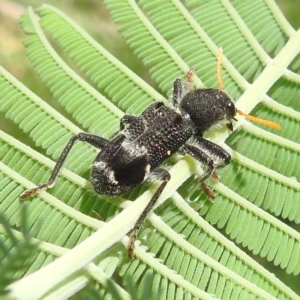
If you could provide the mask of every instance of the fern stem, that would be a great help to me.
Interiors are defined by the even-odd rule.
[[[268,54],[267,54],[254,36],[240,16],[234,8],[230,1],[226,0],[221,0],[221,2],[223,6],[232,19],[233,20],[234,20],[236,25],[239,29],[245,38],[247,42],[254,52],[255,52],[259,59],[263,64],[267,64],[271,59]]]
[[[282,115],[295,120],[296,121],[300,121],[300,112],[299,112],[295,110],[290,107],[283,105],[280,103],[274,100],[267,95],[266,94],[264,98],[262,101],[263,104]]]
[[[110,279],[108,275],[102,271],[100,267],[91,262],[86,266],[85,270],[79,270],[74,278],[67,278],[67,283],[57,287],[52,291],[43,297],[43,299],[65,299],[74,294],[89,283],[89,278],[90,276],[98,282],[105,287],[107,287],[107,282],[110,281],[114,286],[123,298],[121,299],[131,299],[128,293],[122,288]],[[70,251],[69,249],[36,239],[37,238],[31,238],[32,243],[36,244],[40,251],[41,251],[54,256],[59,257],[66,254]],[[24,238],[22,233],[11,228],[14,237],[21,241]],[[5,230],[0,223],[0,233],[5,235]]]
[[[245,92],[236,103],[237,107],[247,113],[251,111],[263,98],[266,94],[270,88],[285,72],[292,60],[298,55],[300,46],[300,29],[291,36],[289,40],[277,56],[272,60],[271,60],[257,79]],[[252,100],[248,101],[250,97]]]
[[[289,23],[280,10],[278,6],[275,2],[274,0],[265,0],[265,2],[268,6],[270,10],[273,14],[275,18],[281,27],[284,32],[290,37],[291,36],[295,33],[295,31],[291,25]]]
[[[266,221],[273,226],[276,227],[282,231],[287,234],[287,236],[291,237],[297,241],[298,242],[300,242],[300,234],[296,231],[268,213],[258,207],[250,202],[249,201],[245,202],[247,200],[242,197],[238,195],[231,190],[227,187],[222,184],[218,183],[215,188],[221,192],[224,195],[233,201],[240,206],[243,207],[260,218]]]
[[[175,192],[172,198],[175,205],[194,223],[201,228],[205,232],[206,232],[214,239],[224,246],[228,251],[234,255],[244,263],[249,269],[253,269],[254,272],[259,274],[264,278],[266,278],[269,283],[273,285],[277,288],[285,295],[292,299],[296,298],[295,293],[269,272],[250,257],[243,251],[233,243],[226,238],[226,237],[213,227],[198,214],[195,210],[190,207],[187,203],[179,194],[180,193]]]
[[[34,300],[39,298],[60,282],[87,264],[112,245],[123,238],[133,227],[136,221],[148,203],[154,192],[147,191],[114,218],[80,244],[74,247],[68,254],[61,257],[49,265],[26,277],[12,284],[9,288],[11,292],[10,296],[26,300]],[[170,171],[171,177],[167,187],[161,195],[159,205],[173,194],[176,189],[191,175],[192,159],[188,157],[178,162]],[[48,284],[36,286],[35,282],[46,282]]]
[[[242,165],[258,173],[268,177],[285,185],[297,191],[300,191],[300,183],[297,182],[273,170],[263,166],[263,165],[259,164],[252,160],[244,156],[233,150],[227,146],[224,146],[228,152],[233,156],[231,157]]]
[[[186,291],[189,292],[196,297],[200,299],[209,300],[211,299],[211,295],[203,291],[195,286],[178,274],[173,271],[163,264],[157,259],[151,256],[144,250],[140,247],[138,248],[137,248],[135,252],[136,256],[144,262],[151,265],[151,269],[152,268],[178,286],[182,288]],[[124,238],[123,243],[124,245],[128,245],[128,238]]]
[[[63,116],[56,110],[49,105],[35,94],[26,87],[19,81],[8,72],[1,66],[0,67],[0,76],[12,86],[29,99],[50,115],[56,120],[69,130],[74,134],[76,134],[81,131],[80,129],[67,119]]]
[[[286,148],[296,152],[300,153],[300,145],[297,143],[285,138],[281,137],[270,132],[264,130],[259,127],[256,126],[249,122],[245,122],[242,126],[244,130],[250,133],[255,135],[255,136],[271,142],[278,145],[278,146]]]
[[[181,248],[185,251],[190,254],[197,259],[226,278],[226,280],[234,282],[239,285],[244,289],[263,299],[276,299],[263,290],[240,276],[224,266],[189,243],[172,229],[159,217],[152,213],[148,218],[154,226],[157,229]],[[211,229],[206,233],[210,234]],[[185,201],[182,198],[181,201]]]
[[[196,32],[200,39],[202,39],[207,46],[213,54],[214,56],[218,56],[217,55],[218,48],[222,45],[216,45],[213,41],[203,29],[197,22],[196,20],[190,17],[190,13],[189,12],[183,5],[181,1],[177,0],[171,0],[174,5],[183,16],[188,23],[189,23],[191,28]],[[245,90],[248,86],[249,84],[244,78],[236,69],[226,57],[226,53],[224,53],[224,56],[222,60],[222,65],[225,70],[230,74],[238,86]],[[200,84],[199,87],[201,87]]]
[[[108,109],[116,116],[120,118],[122,117],[124,113],[114,105],[107,99],[92,87],[85,81],[74,71],[63,61],[57,53],[52,47],[46,38],[34,14],[33,10],[30,7],[28,11],[28,16],[34,28],[35,33],[38,37],[44,48],[55,63],[73,82],[89,94],[92,98],[97,100],[100,103],[104,105]]]
[[[77,210],[70,208],[70,206],[59,200],[50,194],[44,191],[43,190],[40,194],[43,200],[53,207],[67,215],[71,218],[75,220],[79,221],[89,227],[94,228],[98,228],[105,223],[93,218],[92,218],[82,213]],[[1,162],[0,163],[0,170],[8,177],[19,183],[27,189],[34,188],[35,185],[11,169]]]
[[[38,12],[43,11],[46,9],[51,11],[51,13],[55,13],[81,35],[84,40],[94,49],[115,67],[119,69],[123,73],[133,82],[137,85],[141,87],[148,95],[154,99],[163,99],[164,97],[153,88],[144,81],[125,65],[117,59],[97,42],[92,38],[79,26],[75,22],[53,6],[47,4],[43,4]]]
[[[162,48],[166,50],[172,60],[176,63],[183,74],[184,74],[189,70],[190,66],[189,66],[181,59],[179,55],[171,46],[161,35],[151,23],[145,16],[142,11],[138,6],[135,0],[128,0],[128,3],[138,19],[149,32],[154,39],[159,43]],[[204,86],[203,85],[199,78],[195,78],[195,83],[200,86]]]

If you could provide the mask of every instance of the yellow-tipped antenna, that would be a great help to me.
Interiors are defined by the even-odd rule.
[[[217,76],[219,87],[219,89],[224,90],[224,85],[222,79],[221,69],[222,63],[223,49],[221,48],[218,49],[217,60]]]
[[[237,109],[235,110],[239,115],[243,116],[248,119],[257,123],[263,124],[267,126],[271,127],[275,129],[281,129],[281,126],[273,122],[269,121],[254,117],[243,112]],[[224,85],[222,79],[221,69],[223,52],[222,48],[220,48],[218,49],[217,58],[217,76],[219,87],[220,90],[224,90]]]
[[[236,113],[237,113],[242,116],[246,117],[248,119],[257,123],[260,123],[278,130],[281,129],[281,126],[276,123],[262,119],[254,117],[243,112],[237,109],[236,108]]]

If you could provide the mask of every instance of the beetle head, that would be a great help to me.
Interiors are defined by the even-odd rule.
[[[202,134],[211,127],[215,125],[224,124],[231,130],[233,130],[232,120],[233,120],[236,113],[235,105],[224,91],[216,89],[197,89],[186,94],[181,101],[180,107],[190,118],[196,127],[200,134]]]

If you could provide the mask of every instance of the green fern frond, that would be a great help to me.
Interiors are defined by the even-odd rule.
[[[87,83],[61,59],[48,42],[38,24],[33,12],[30,9],[29,12],[21,17],[20,22],[31,36],[24,42],[27,49],[28,56],[32,62],[40,76],[46,81],[54,95],[65,105],[69,113],[72,113],[75,119],[85,128],[92,130],[100,127],[107,132],[118,125],[118,119],[124,114],[113,105],[113,104],[100,94]],[[31,25],[33,28],[29,28]]]
[[[129,69],[114,57],[106,50],[88,35],[69,18],[56,9],[50,6],[44,5],[36,11],[42,17],[41,26],[51,34],[60,44],[63,48],[80,67],[83,72],[100,88],[104,88],[110,98],[123,112],[130,108],[134,113],[138,114],[155,99],[165,98],[157,92],[143,81]]]
[[[34,243],[30,237],[28,229],[27,218],[28,220],[28,211],[24,205],[20,211],[22,213],[17,217],[20,219],[18,229],[22,234],[22,238],[20,241],[17,237],[15,233],[12,229],[8,221],[3,213],[0,213],[0,271],[1,269],[0,278],[0,295],[7,294],[8,293],[7,288],[8,285],[18,278],[20,278],[24,275],[24,271],[30,267],[33,263],[35,259],[37,250],[37,244]]]
[[[278,33],[277,46],[273,42],[271,48],[263,49],[245,24],[241,24],[242,20],[240,16],[229,1],[209,1],[191,10],[191,13],[198,22],[194,21],[188,13],[187,9],[178,1],[171,2],[167,1],[161,2],[150,1],[152,2],[141,1],[137,3],[123,1],[123,5],[117,8],[114,1],[106,0],[108,7],[112,9],[112,15],[115,21],[123,26],[124,22],[124,36],[127,37],[128,31],[127,26],[142,15],[139,5],[145,10],[152,23],[146,27],[154,40],[157,36],[157,30],[189,65],[193,65],[201,76],[202,81],[206,83],[206,75],[211,81],[215,76],[207,70],[200,69],[204,67],[208,68],[210,62],[209,57],[205,57],[206,64],[202,64],[202,55],[209,54],[220,45],[224,46],[225,53],[229,53],[223,67],[227,70],[235,85],[245,89],[248,84],[245,80],[252,81],[262,74],[263,66],[271,61],[266,51],[275,51],[276,55],[288,38],[277,24],[275,12],[265,5],[264,22],[273,25],[265,27],[265,31],[269,30],[268,34],[273,36],[273,30]],[[277,209],[283,217],[298,221],[298,209],[300,185],[288,179],[280,178],[277,187],[278,176],[265,176],[271,172],[261,170],[260,166],[253,170],[252,166],[256,165],[254,161],[247,160],[244,158],[232,164],[222,179],[226,185],[247,199],[272,211],[282,202],[282,194],[275,193],[283,183],[286,187],[286,194],[290,201],[285,202],[281,209]],[[300,116],[288,112],[284,120],[278,118],[278,122],[285,128],[281,135],[285,135],[286,131],[292,132],[291,123]],[[213,224],[218,223],[217,218],[221,215],[220,205],[211,205],[211,212],[207,217]],[[236,218],[243,216],[237,212],[233,215],[234,211],[228,210],[227,217],[222,215],[222,224],[226,225],[226,219],[231,215],[231,221],[228,225],[230,229],[237,222]],[[244,186],[238,184],[231,175],[235,169],[239,169],[245,181],[251,183]],[[273,138],[272,144],[264,145],[262,156],[269,157],[270,148],[279,149],[277,139]],[[285,151],[276,153],[277,171],[281,166],[280,162],[284,163],[286,159]],[[143,55],[148,55],[148,51],[128,39],[128,43]],[[227,84],[227,71],[224,76],[225,85],[230,93],[235,95],[231,88],[232,80]],[[255,142],[252,147],[247,147],[247,154],[256,157]],[[295,243],[295,253],[299,248],[299,236],[297,232],[292,239]],[[261,110],[265,111],[263,117],[276,119],[273,112],[266,114],[268,110],[264,106]],[[295,273],[299,273],[298,266],[293,260],[289,266],[289,272],[295,269]],[[293,143],[292,149],[299,158],[299,147]],[[269,133],[263,133],[260,137],[270,141]],[[240,226],[235,226],[235,232],[231,237],[237,237]],[[267,234],[265,238],[258,240],[258,246],[268,239]],[[246,240],[239,235],[238,241],[247,244]],[[120,18],[119,15],[123,15],[125,5],[127,18]],[[232,69],[236,64],[244,69]],[[282,70],[283,79],[286,76],[287,70]],[[162,47],[167,51],[167,47],[161,42]],[[247,206],[247,202],[243,202],[242,207]],[[294,79],[298,80],[299,76],[295,74]],[[227,39],[229,32],[232,39]],[[235,135],[240,137],[240,130]],[[249,226],[250,217],[245,227]],[[264,217],[267,227],[269,222]],[[254,247],[259,253],[259,246]],[[215,72],[215,68],[211,68],[211,72]],[[209,87],[214,85],[208,81]],[[170,15],[170,18],[165,18],[165,15]],[[247,125],[241,128],[247,130]],[[227,49],[228,45],[234,50]],[[292,30],[288,32],[292,37]],[[236,56],[238,50],[241,55]],[[276,31],[273,27],[276,22]],[[235,57],[230,54],[234,51]],[[208,41],[208,36],[213,38]],[[298,54],[296,48],[294,54]],[[292,55],[289,61],[293,61]],[[244,98],[248,102],[252,100]],[[187,3],[188,7],[193,5]],[[235,194],[230,196],[236,198]],[[142,40],[140,35],[138,40]],[[161,41],[157,38],[157,43]],[[245,160],[247,162],[245,170]],[[288,244],[283,244],[283,248]],[[226,207],[225,203],[221,206]],[[214,216],[212,220],[210,216]]]
[[[210,299],[211,295],[223,299],[253,298],[268,299],[300,299],[296,294],[234,244],[231,239],[296,276],[300,271],[300,234],[275,217],[280,217],[299,223],[299,138],[297,133],[300,118],[299,107],[295,100],[300,97],[299,54],[299,32],[295,32],[285,20],[272,1],[166,1],[105,0],[106,4],[124,36],[137,55],[150,67],[151,73],[165,94],[170,93],[175,77],[182,77],[191,65],[197,69],[196,87],[217,87],[215,64],[217,47],[224,48],[223,75],[226,90],[236,101],[238,108],[280,123],[283,129],[279,132],[239,120],[231,137],[225,131],[208,133],[208,137],[221,144],[232,156],[232,162],[222,172],[222,184],[212,183],[217,195],[215,203],[207,202],[194,177],[202,172],[190,157],[176,158],[170,171],[172,178],[160,200],[161,206],[149,215],[148,222],[140,232],[134,262],[126,258],[127,233],[157,187],[145,185],[120,198],[97,195],[86,180],[88,170],[96,154],[95,148],[79,142],[70,153],[56,185],[51,191],[41,193],[30,202],[29,232],[39,241],[39,252],[35,257],[36,263],[26,268],[24,278],[10,286],[11,294],[23,299],[37,299],[42,296],[63,298],[72,295],[85,286],[88,295],[102,298],[143,299],[144,295],[154,295],[159,288],[159,298],[193,298]],[[43,5],[37,11],[39,21],[30,9],[21,19],[21,24],[28,37],[25,44],[28,55],[38,73],[56,98],[83,128],[90,132],[102,130],[105,136],[111,137],[119,128],[119,119],[128,109],[138,114],[153,101],[166,101],[167,95],[162,96],[104,49],[63,13],[48,5]],[[81,130],[35,95],[4,70],[0,68],[0,109],[30,135],[37,145],[47,149],[47,155],[57,158],[70,137]],[[0,182],[1,192],[0,211],[4,212],[11,226],[19,226],[18,213],[22,204],[17,197],[22,191],[47,180],[55,163],[0,131]],[[47,285],[30,287],[45,276]],[[101,216],[101,221],[91,218],[94,211]],[[70,56],[71,61],[58,54],[61,50]],[[125,278],[131,278],[137,287],[127,284]],[[43,29],[53,37],[50,43]],[[149,274],[153,279],[150,285]]]

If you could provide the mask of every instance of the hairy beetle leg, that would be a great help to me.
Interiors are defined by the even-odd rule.
[[[136,240],[138,231],[151,210],[157,201],[164,189],[171,177],[168,171],[161,168],[158,168],[153,171],[159,179],[163,181],[156,191],[147,205],[136,222],[135,225],[131,231],[128,245],[127,249],[128,257],[131,259],[133,259],[135,255],[134,254],[135,247],[134,244]]]
[[[95,135],[82,132],[75,135],[71,138],[58,159],[50,177],[47,183],[43,184],[40,185],[35,188],[25,191],[21,196],[20,194],[20,199],[23,200],[34,196],[39,193],[43,190],[54,187],[60,170],[61,169],[64,162],[75,142],[78,141],[86,142],[100,149],[109,141],[101,137]]]
[[[221,180],[219,176],[218,176],[216,172],[212,172],[211,177],[212,175],[212,178],[218,182],[221,182]]]
[[[48,188],[52,188],[54,186],[54,182],[53,184],[43,184],[39,185],[35,188],[25,191],[24,193],[20,195],[20,199],[23,200],[30,198],[38,194],[43,190],[47,189]]]
[[[202,190],[203,190],[210,200],[213,201],[217,198],[216,197],[211,188],[212,187],[210,187],[204,182],[202,182],[201,185]]]
[[[187,73],[186,74],[186,80],[190,83],[192,83],[194,80],[195,68],[191,67]]]
[[[127,248],[127,252],[129,259],[134,259],[135,255],[135,244],[134,244],[136,240],[136,234],[132,234],[129,239],[128,245]]]

